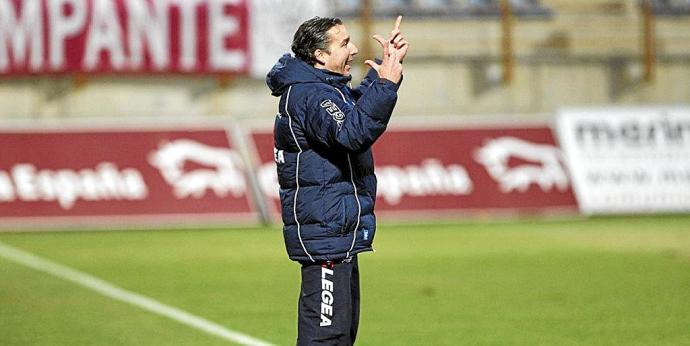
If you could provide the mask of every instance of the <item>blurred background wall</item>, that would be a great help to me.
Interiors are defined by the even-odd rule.
[[[550,113],[561,106],[586,105],[680,103],[690,99],[690,1],[580,0],[512,0],[508,14],[498,0],[340,0],[336,1],[312,1],[311,12],[292,13],[293,16],[332,15],[343,17],[360,51],[379,52],[372,39],[366,48],[369,33],[389,33],[396,14],[404,14],[402,29],[412,48],[405,64],[405,79],[396,111],[397,116],[511,114],[527,117],[531,114]],[[0,80],[0,118],[147,117],[171,117],[228,116],[243,119],[272,119],[277,100],[270,96],[263,79],[265,68],[250,75],[130,75],[123,77],[116,74],[102,75],[68,74],[11,77],[3,76]],[[294,27],[285,27],[280,41],[270,43],[287,52]],[[362,76],[366,55],[360,54],[354,74],[356,82]],[[271,14],[263,10],[251,15],[263,19]],[[504,76],[506,65],[510,70],[509,81]]]

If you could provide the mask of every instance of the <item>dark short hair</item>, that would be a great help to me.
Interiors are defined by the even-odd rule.
[[[314,17],[302,23],[295,33],[291,48],[296,57],[312,65],[317,62],[314,56],[314,51],[318,49],[327,51],[327,46],[330,40],[327,33],[334,26],[344,24],[340,18],[332,17]]]

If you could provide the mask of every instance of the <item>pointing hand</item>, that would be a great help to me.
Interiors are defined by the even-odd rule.
[[[402,75],[402,64],[400,63],[400,59],[398,55],[398,48],[397,50],[391,40],[386,40],[379,35],[374,35],[373,38],[383,47],[383,55],[381,65],[371,60],[366,60],[365,63],[375,70],[376,70],[380,78],[389,80],[395,83],[399,83]]]

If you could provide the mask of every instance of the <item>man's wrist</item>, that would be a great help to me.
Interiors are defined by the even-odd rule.
[[[398,90],[400,81],[398,82],[397,83],[391,80],[384,77],[380,77],[377,81],[385,86],[387,85],[391,87],[397,92]]]

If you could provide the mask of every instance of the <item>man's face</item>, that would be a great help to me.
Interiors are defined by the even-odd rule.
[[[341,24],[342,25],[336,25],[327,31],[330,41],[325,51],[321,51],[321,55],[316,57],[324,64],[321,66],[317,65],[316,67],[322,68],[347,76],[350,74],[351,64],[353,58],[358,52],[357,47],[350,41],[350,37],[345,26]]]

